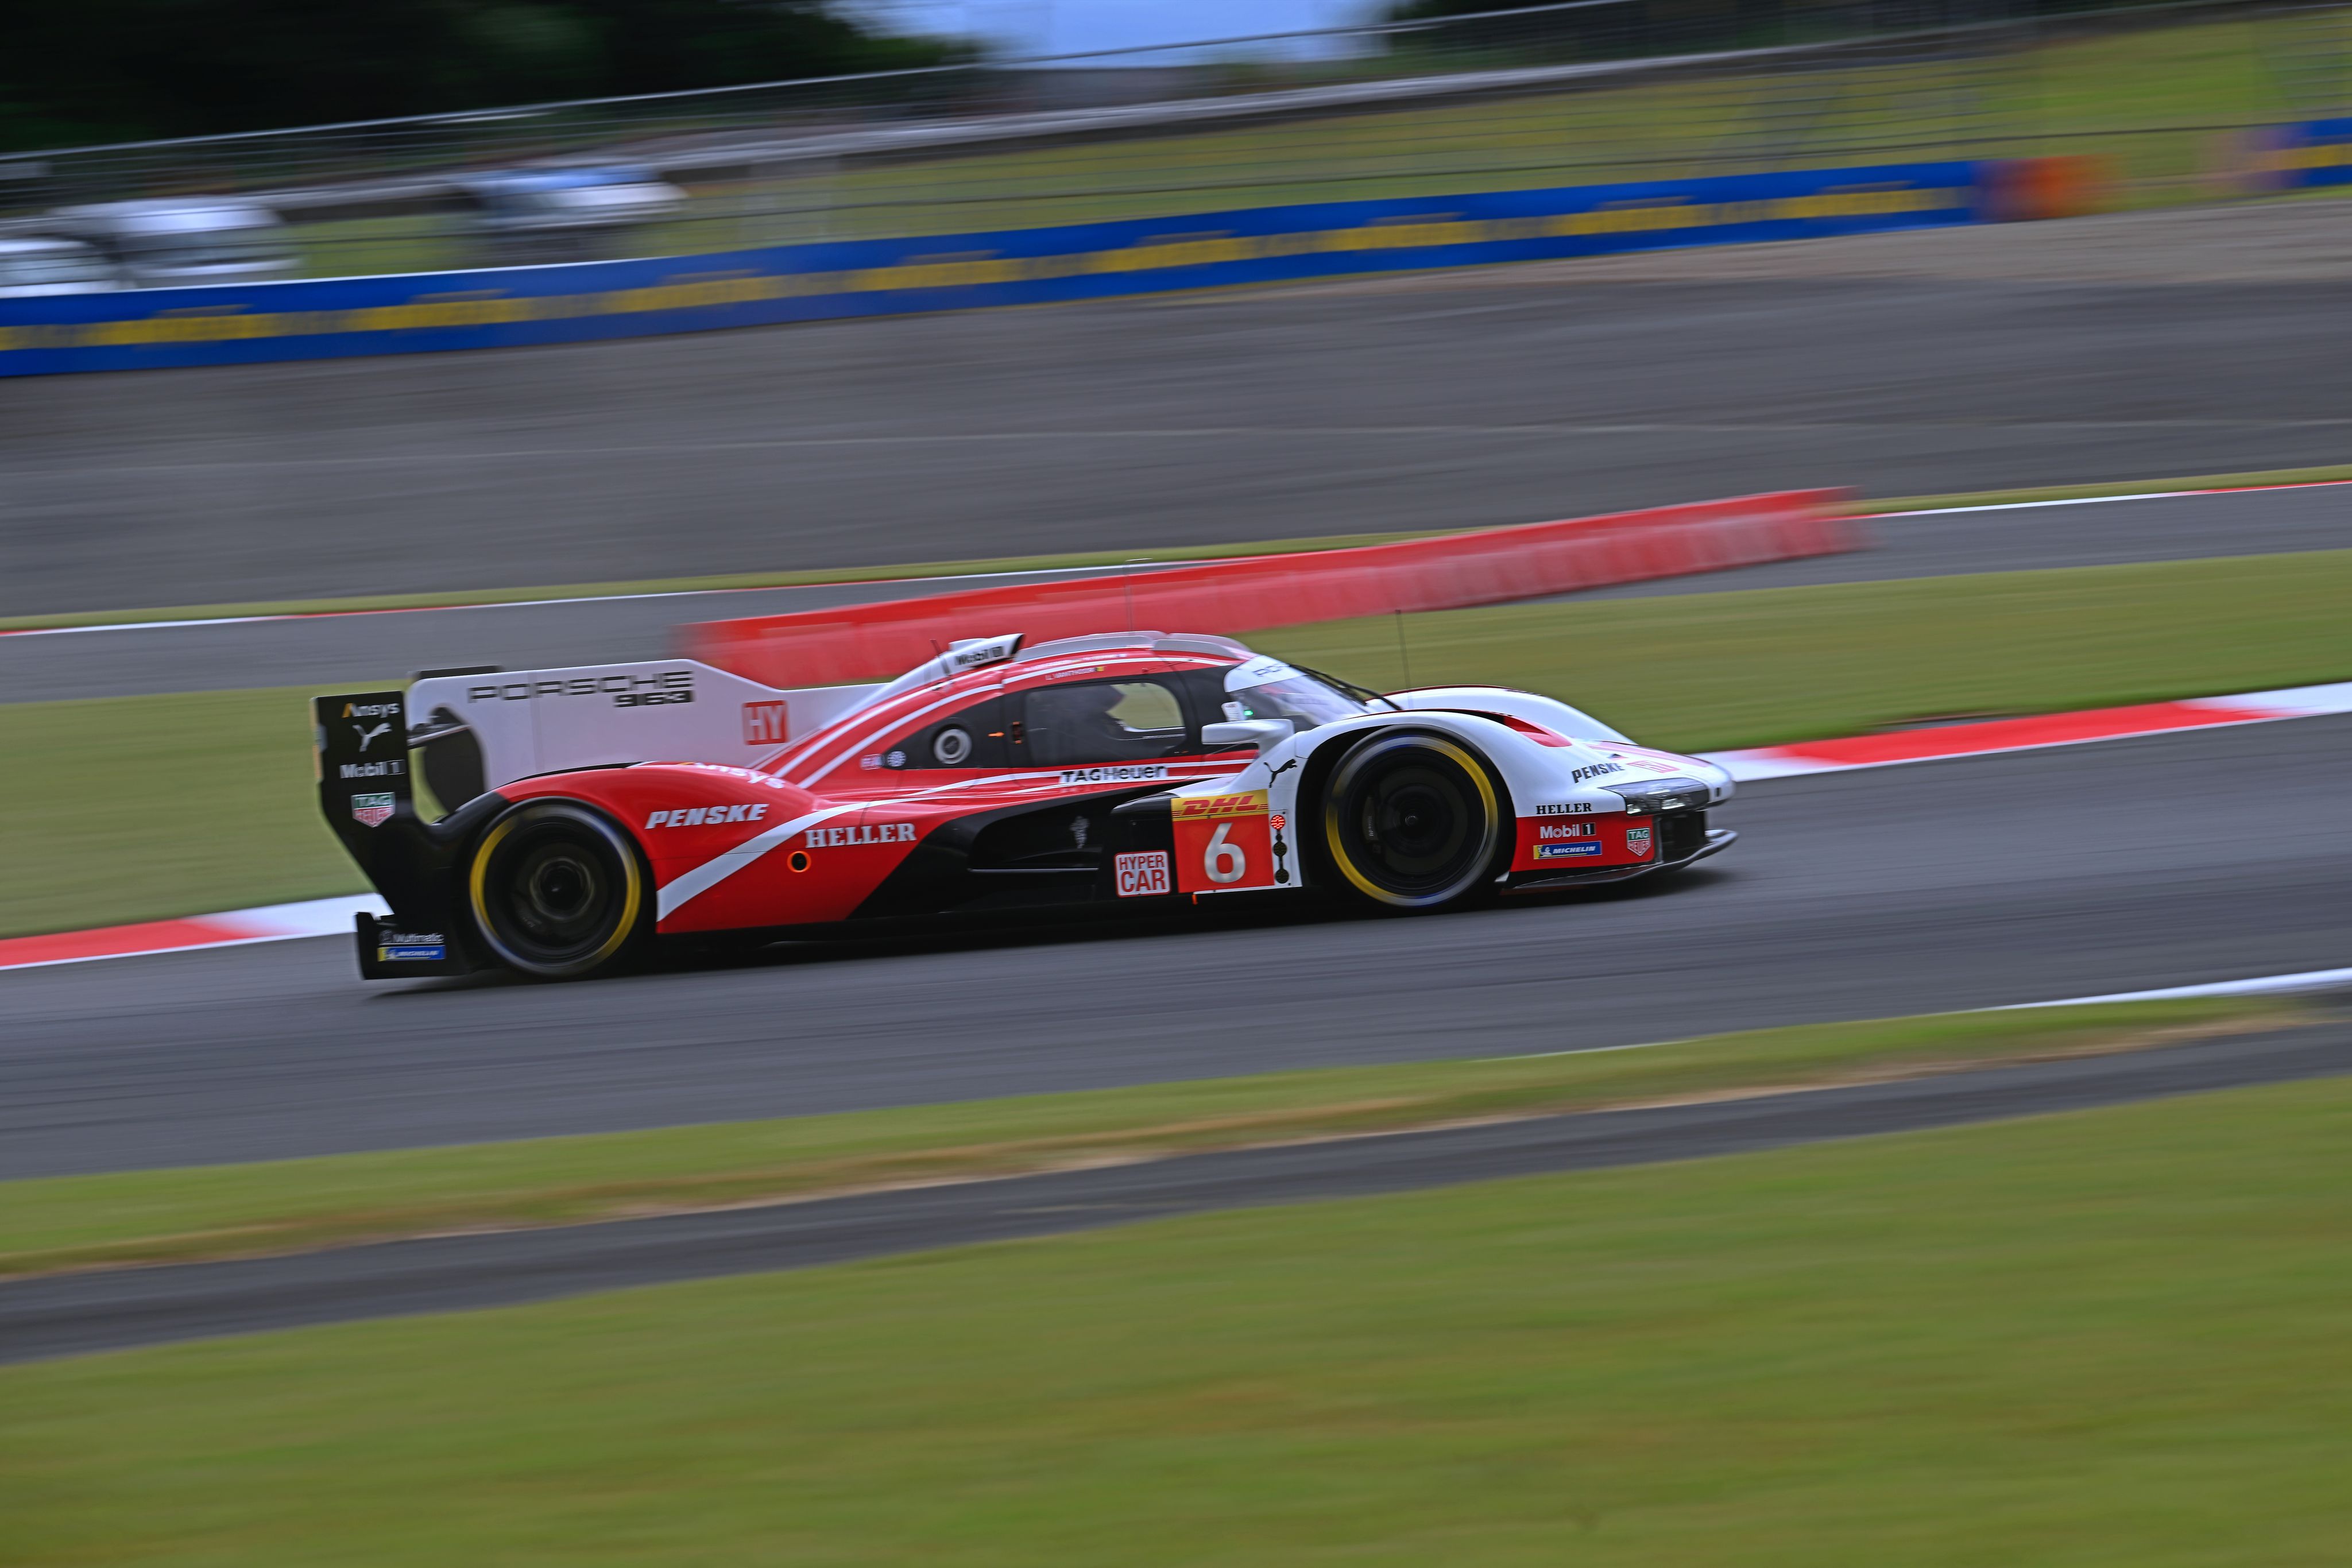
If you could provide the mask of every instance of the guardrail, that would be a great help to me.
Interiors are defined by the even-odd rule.
[[[1048,302],[1129,294],[1707,244],[1769,241],[1968,223],[1996,215],[2000,192],[2015,181],[2001,164],[1943,162],[1266,208],[1159,219],[898,240],[847,242],[656,259],[0,300],[0,376],[446,350],[658,334],[845,317]]]
[[[1322,621],[1467,607],[1856,549],[1867,542],[1859,523],[1832,510],[1847,492],[1817,490],[1773,494],[1333,550],[1266,556],[1161,570],[1138,576],[1023,585],[838,609],[692,624],[678,629],[684,654],[769,685],[786,687],[858,682],[912,667],[937,654],[945,637],[1024,633],[1030,641],[1141,628],[1234,633]]]

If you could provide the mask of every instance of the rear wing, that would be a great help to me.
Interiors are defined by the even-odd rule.
[[[773,688],[691,660],[673,659],[544,670],[424,672],[405,693],[405,736],[427,789],[445,812],[514,779],[574,768],[648,761],[686,761],[754,766],[796,738],[860,706],[879,686],[859,685],[787,690]]]
[[[652,760],[756,765],[797,737],[858,707],[878,686],[774,689],[692,661],[665,660],[551,670],[426,672],[406,690],[341,693],[312,698],[313,742],[321,807],[331,829],[391,907],[388,920],[361,914],[356,931],[362,976],[375,978],[461,975],[472,967],[459,873],[467,848],[498,806],[486,793],[520,778],[581,768]],[[420,809],[419,784],[430,796]]]

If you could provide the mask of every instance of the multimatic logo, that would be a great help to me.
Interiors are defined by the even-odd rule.
[[[616,674],[551,680],[487,683],[467,687],[467,702],[521,701],[558,698],[610,696],[614,706],[636,707],[693,703],[693,674],[689,669],[643,674]]]
[[[382,929],[377,932],[377,958],[378,962],[439,961],[446,957],[446,940],[441,933],[410,933]]]

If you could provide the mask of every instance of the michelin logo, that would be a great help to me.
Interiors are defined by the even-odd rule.
[[[440,933],[406,933],[382,929],[377,936],[377,961],[382,962],[425,961],[442,961],[447,956],[445,940]]]

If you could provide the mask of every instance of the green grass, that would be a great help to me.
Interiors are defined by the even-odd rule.
[[[2160,1040],[2257,1033],[2305,1021],[2295,1005],[2278,1000],[2218,999],[1959,1014],[1768,1030],[1608,1051],[1316,1071],[796,1118],[249,1164],[0,1183],[0,1275],[226,1257],[464,1229],[570,1223],[919,1182],[1003,1176],[1096,1163],[1517,1115],[1923,1072],[1973,1062],[2132,1048]]]
[[[1372,685],[1402,686],[1408,653],[1412,685],[1482,682],[1557,694],[1652,745],[1704,751],[1855,733],[1929,716],[2054,711],[2352,678],[2352,549],[1557,604],[1513,605],[1418,615],[1281,628],[1251,634],[1253,646]]]
[[[2049,711],[2352,678],[2352,550],[1775,590],[1490,608],[1409,617],[1402,622],[1413,683],[1484,682],[1553,692],[1652,744],[1698,751],[1819,737],[1944,715]],[[208,911],[361,889],[320,819],[310,781],[304,687],[180,695],[0,706],[0,821],[7,822],[8,880],[0,883],[0,936]],[[1259,647],[1372,685],[1405,685],[1397,620],[1389,618],[1271,630],[1252,637]]]
[[[2352,1087],[2341,1079],[1767,1154],[1218,1215],[813,1270],[604,1294],[550,1305],[311,1329],[0,1370],[0,1513],[15,1563],[199,1568],[230,1564],[1196,1563],[1705,1564],[1731,1568],[2110,1568],[2336,1563],[2352,1530],[2343,1437],[2352,1427],[2351,1187],[2342,1178]]]
[[[315,687],[292,687],[0,706],[0,936],[158,918],[365,890],[366,883],[323,823],[313,780],[307,699]]]

